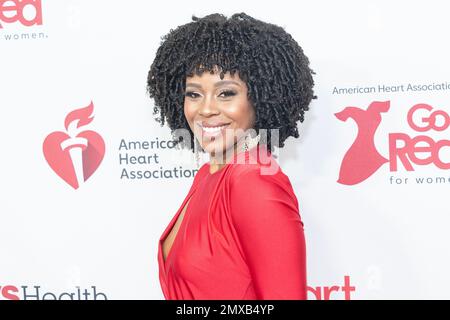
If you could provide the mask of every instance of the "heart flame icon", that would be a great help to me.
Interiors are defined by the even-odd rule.
[[[76,190],[92,176],[102,162],[105,152],[105,144],[103,138],[96,132],[89,130],[84,130],[84,127],[91,123],[93,119],[92,115],[94,107],[92,101],[89,106],[72,111],[66,116],[64,125],[67,132],[56,131],[49,134],[45,139],[43,145],[43,151],[46,161],[56,174]]]

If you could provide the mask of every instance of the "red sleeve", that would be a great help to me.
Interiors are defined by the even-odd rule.
[[[298,202],[287,176],[280,171],[273,175],[262,175],[256,166],[242,172],[231,188],[231,214],[240,243],[253,280],[254,286],[258,299],[277,299],[281,300],[296,299],[306,299],[306,252],[303,225],[298,208]]]

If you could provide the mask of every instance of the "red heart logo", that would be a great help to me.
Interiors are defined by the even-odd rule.
[[[71,137],[69,135],[63,132],[53,132],[47,136],[44,142],[43,147],[44,156],[48,163],[55,173],[75,189],[79,187],[76,174],[70,154],[68,149],[62,150],[61,143]],[[97,169],[101,163],[103,159],[105,151],[105,145],[101,136],[97,133],[93,131],[84,131],[77,135],[77,137],[85,137],[88,141],[87,147],[82,151],[84,181],[87,181]]]
[[[45,138],[43,145],[43,151],[45,159],[54,172],[71,186],[75,189],[79,189],[79,179],[83,179],[83,182],[88,180],[100,165],[104,157],[105,151],[105,144],[103,138],[96,132],[90,130],[86,130],[76,134],[75,138],[65,132],[57,131],[50,134]],[[89,124],[92,120],[91,116],[93,109],[92,103],[87,107],[73,111],[66,116],[65,124],[66,130],[75,130],[81,126]],[[82,168],[78,168],[78,172],[82,172],[82,177],[77,177],[77,171],[74,165],[78,165],[70,151],[77,147],[81,153],[81,164]],[[76,128],[71,124],[76,123]]]

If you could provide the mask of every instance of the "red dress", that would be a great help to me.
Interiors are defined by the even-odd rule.
[[[289,180],[270,153],[266,151],[266,158],[260,158],[261,150],[268,150],[264,145],[259,145],[244,153],[246,163],[230,163],[213,174],[209,174],[209,163],[205,163],[199,170],[188,193],[181,206],[163,233],[158,243],[159,278],[165,298],[171,300],[183,300],[198,299],[202,300],[279,299],[306,299],[306,256],[303,223],[299,214],[298,202]],[[189,198],[191,198],[177,234],[165,261],[162,252],[162,243],[172,228]],[[275,163],[277,169],[275,174],[262,174],[262,168],[273,168]],[[272,164],[268,165],[267,159],[271,159]]]

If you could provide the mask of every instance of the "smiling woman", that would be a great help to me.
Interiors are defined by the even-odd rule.
[[[312,72],[307,58],[298,44],[283,28],[253,18],[242,12],[227,18],[220,14],[212,14],[202,18],[193,17],[193,21],[170,31],[163,39],[148,74],[148,92],[155,102],[154,113],[161,115],[156,120],[163,125],[167,122],[177,144],[197,150],[196,145],[210,156],[210,161],[202,166],[195,176],[191,188],[160,238],[158,245],[159,278],[164,295],[167,299],[306,299],[306,249],[302,223],[297,199],[288,178],[279,167],[272,154],[275,147],[283,147],[287,137],[299,137],[297,124],[304,121],[304,114],[314,96]],[[189,130],[190,141],[176,138],[180,129]],[[277,170],[266,170],[269,166]]]
[[[237,147],[237,143],[243,141],[242,137],[245,132],[254,127],[255,117],[255,113],[254,108],[248,99],[247,86],[237,75],[231,76],[228,72],[224,76],[223,81],[220,76],[220,72],[215,68],[211,74],[206,72],[199,76],[197,75],[187,77],[186,84],[186,90],[184,104],[184,113],[190,128],[201,145],[203,150],[211,155],[211,164],[213,172],[219,170],[224,164],[228,162],[231,156]]]

